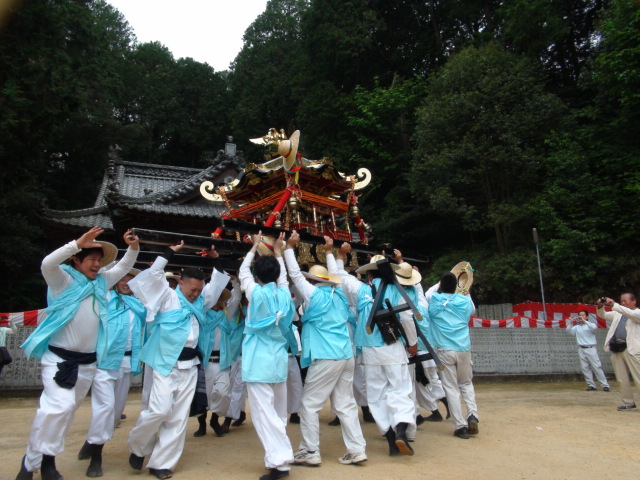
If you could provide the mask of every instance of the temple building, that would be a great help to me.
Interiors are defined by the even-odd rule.
[[[202,169],[132,162],[121,159],[116,149],[111,149],[109,161],[93,207],[75,210],[55,210],[44,207],[40,214],[52,240],[67,241],[70,236],[80,235],[93,226],[103,227],[105,231],[101,238],[119,244],[124,232],[131,227],[207,236],[219,225],[221,213],[226,209],[224,202],[213,202],[204,198],[199,191],[202,182],[209,182],[217,186],[230,183],[242,173],[245,165],[241,152],[236,152],[235,145],[228,143],[225,150],[220,150],[207,168]]]

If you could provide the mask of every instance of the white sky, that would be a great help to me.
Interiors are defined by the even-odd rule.
[[[183,57],[190,57],[199,62],[211,65],[216,72],[226,70],[242,48],[242,38],[246,29],[265,9],[268,0],[107,0],[107,2],[121,12],[133,30],[139,42],[159,41],[171,51],[176,59]]]

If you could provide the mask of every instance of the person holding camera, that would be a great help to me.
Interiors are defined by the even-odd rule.
[[[597,316],[611,322],[605,341],[604,350],[611,352],[611,362],[617,379],[620,385],[622,396],[622,404],[616,409],[623,411],[635,409],[636,407],[630,382],[629,375],[633,378],[636,387],[640,386],[640,310],[636,306],[636,296],[632,293],[623,293],[620,298],[620,305],[612,299],[607,297],[600,298],[597,303]],[[604,305],[611,307],[611,312],[605,312]]]
[[[608,392],[610,388],[597,353],[595,332],[597,328],[596,323],[589,320],[589,313],[585,310],[581,310],[578,317],[571,317],[569,322],[567,322],[567,331],[576,337],[576,341],[579,347],[579,356],[583,375],[588,386],[586,391],[596,391],[596,386],[593,377],[594,372],[599,383],[601,384],[603,391]]]

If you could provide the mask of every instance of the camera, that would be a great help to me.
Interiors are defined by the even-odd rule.
[[[604,303],[602,304],[606,303],[607,299],[606,297],[601,297],[598,301],[600,303]]]

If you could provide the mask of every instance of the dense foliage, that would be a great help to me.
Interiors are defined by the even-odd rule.
[[[271,0],[244,34],[244,46],[227,72],[219,72],[190,58],[177,59],[160,43],[138,43],[123,15],[102,0],[35,0],[9,3],[9,10],[0,12],[0,224],[1,312],[40,308],[44,298],[37,264],[50,247],[37,214],[43,201],[60,210],[91,206],[106,163],[108,146],[118,144],[127,160],[199,167],[232,135],[249,160],[258,161],[262,152],[247,142],[272,127],[303,131],[301,149],[307,158],[331,157],[342,170],[354,171],[362,165],[373,172],[374,182],[361,199],[364,219],[373,225],[377,240],[391,241],[401,250],[429,255],[433,262],[422,267],[428,283],[462,259],[471,261],[477,273],[473,293],[477,303],[515,302],[540,299],[532,227],[539,230],[547,301],[592,301],[598,294],[614,295],[640,287],[639,225],[634,216],[640,193],[640,8],[635,0],[471,0],[467,2],[394,0]]]

